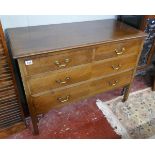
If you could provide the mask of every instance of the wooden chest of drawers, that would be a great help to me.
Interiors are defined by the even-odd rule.
[[[48,112],[52,108],[63,106],[69,103],[106,91],[121,87],[127,87],[126,91],[124,95],[124,101],[127,99],[135,72],[145,36],[143,32],[137,30],[115,20],[105,20],[103,21],[96,21],[76,23],[41,26],[22,28],[8,29],[7,33],[13,56],[18,62],[28,104],[32,119],[35,133],[38,134],[37,119],[36,115]]]

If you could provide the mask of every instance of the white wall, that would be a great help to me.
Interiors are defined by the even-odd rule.
[[[99,20],[108,19],[112,19],[117,17],[113,15],[80,15],[46,15],[48,16],[42,15],[36,15],[38,16],[31,15],[33,16],[27,15],[16,15],[18,16],[12,15],[0,15],[0,19],[3,27],[3,29],[17,27],[31,26],[40,25],[54,24],[63,23],[77,22],[82,21]]]

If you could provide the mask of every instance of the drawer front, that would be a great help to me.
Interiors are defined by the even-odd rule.
[[[63,87],[72,84],[82,81],[84,81],[90,79],[91,75],[91,65],[83,65],[85,66],[80,66],[73,68],[69,69],[65,69],[62,71],[58,71],[50,72],[46,74],[42,74],[41,76],[33,77],[29,77],[28,82],[29,80],[29,86],[31,93],[31,94],[35,94],[41,92],[49,90],[56,88]]]
[[[32,102],[36,109],[36,111],[38,114],[47,112],[53,107],[59,107],[69,103],[85,97],[90,94],[89,93],[90,89],[89,88],[90,84],[89,83],[85,83],[87,84],[84,84],[77,86],[61,90],[62,91],[59,91],[48,93],[47,94],[36,97],[32,97]]]
[[[111,74],[118,73],[118,72],[130,69],[133,69],[134,68],[136,63],[137,57],[136,55],[131,55],[133,56],[125,57],[121,57],[114,60],[106,61],[97,61],[93,63],[92,70],[92,75],[93,77],[97,77],[106,75]]]
[[[49,111],[51,108],[56,107],[60,107],[71,102],[85,98],[92,95],[116,88],[118,88],[125,85],[130,83],[131,78],[133,71],[128,71],[130,72],[127,72],[113,76],[106,78],[101,79],[92,81],[93,82],[87,82],[87,83],[72,87],[56,91],[52,91],[39,96],[37,95],[33,95],[32,98],[32,102],[36,110],[37,114],[45,113]]]
[[[60,53],[57,52],[57,54],[53,53],[49,54],[45,54],[41,56],[35,56],[28,58],[22,59],[22,62],[25,67],[25,74],[28,75],[33,75],[45,72],[57,70],[66,68],[79,65],[82,64],[86,64],[92,62],[92,50],[90,49],[78,49],[80,50],[64,51]]]
[[[124,72],[124,73],[113,76],[108,77],[93,81],[91,84],[91,90],[92,88],[91,92],[102,93],[100,92],[107,91],[113,89],[118,88],[122,86],[126,86],[125,85],[130,83],[133,72],[134,71],[127,71],[129,72]]]
[[[126,41],[114,43],[108,43],[101,45],[96,48],[95,58],[96,62],[98,60],[109,59],[107,58],[118,57],[124,55],[130,54],[133,53],[137,53],[137,55],[140,51],[142,40],[134,40],[136,39],[132,40]]]

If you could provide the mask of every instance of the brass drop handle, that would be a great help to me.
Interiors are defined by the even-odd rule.
[[[113,65],[112,66],[112,67],[114,70],[118,70],[122,67],[121,66],[119,63],[117,66]]]
[[[67,97],[58,97],[57,100],[62,103],[66,102],[70,99],[70,95],[65,96]]]
[[[56,80],[57,83],[61,84],[65,84],[70,81],[71,78],[70,77],[66,77],[64,81],[60,80]]]
[[[123,47],[120,52],[118,49],[115,49],[115,51],[117,55],[121,55],[125,52],[125,48]]]
[[[117,85],[119,81],[117,80],[116,80],[112,83],[113,82],[109,82],[109,85],[112,86],[116,86]]]
[[[67,66],[67,65],[70,61],[70,59],[66,59],[65,58],[64,63],[62,63],[57,60],[54,62],[57,67],[62,68]]]

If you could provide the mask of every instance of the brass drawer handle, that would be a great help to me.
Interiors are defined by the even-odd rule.
[[[115,70],[119,70],[121,67],[121,65],[119,64],[116,66],[112,65],[112,68]]]
[[[64,81],[60,80],[56,80],[57,83],[61,84],[65,84],[70,81],[71,78],[70,77],[66,77]]]
[[[69,101],[70,97],[70,95],[65,96],[67,97],[58,97],[57,100],[62,103]]]
[[[117,55],[121,55],[125,52],[125,48],[123,47],[120,52],[118,49],[115,49],[115,51]]]
[[[70,61],[70,59],[66,59],[65,58],[64,63],[62,63],[57,60],[55,61],[55,65],[60,68],[64,67],[68,66],[67,65]]]
[[[113,81],[115,82],[109,82],[109,85],[112,86],[116,86],[117,85],[119,81],[117,80]]]

